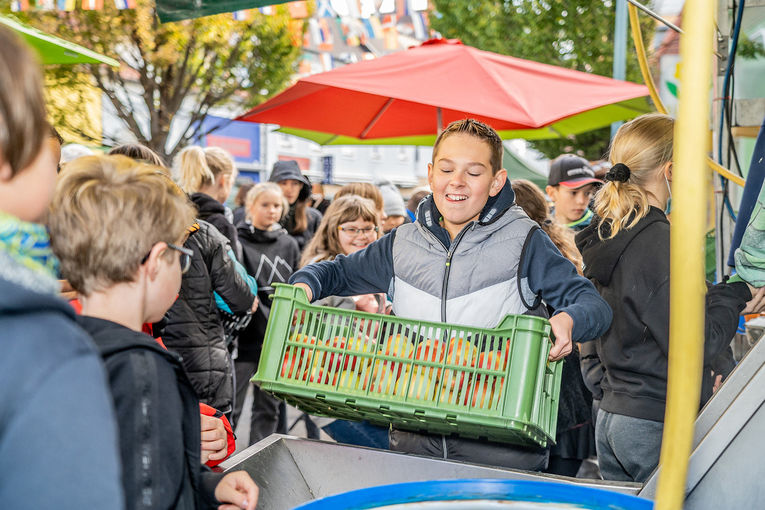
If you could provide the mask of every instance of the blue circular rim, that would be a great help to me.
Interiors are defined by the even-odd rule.
[[[462,479],[454,480],[409,482],[365,488],[323,498],[299,506],[294,510],[337,510],[375,508],[381,506],[409,503],[447,500],[452,501],[487,500],[512,500],[545,503],[566,503],[580,505],[583,509],[624,510],[649,510],[653,508],[653,501],[625,494],[600,489],[553,482],[491,479]]]

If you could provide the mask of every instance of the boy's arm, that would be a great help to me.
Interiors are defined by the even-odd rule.
[[[611,324],[612,312],[609,306],[601,297],[591,282],[577,273],[573,264],[561,254],[546,234],[541,230],[535,230],[526,248],[520,271],[520,278],[528,278],[529,287],[556,311],[553,318],[565,312],[573,321],[571,336],[572,342],[581,342],[591,340],[604,334]]]
[[[392,248],[395,234],[395,230],[363,249],[348,256],[338,255],[334,261],[326,261],[308,265],[298,271],[290,278],[289,283],[293,284],[302,283],[309,287],[312,301],[333,295],[348,296],[388,291],[393,277],[393,265]]]

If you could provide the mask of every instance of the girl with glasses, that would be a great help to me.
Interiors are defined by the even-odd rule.
[[[316,234],[306,248],[301,261],[301,267],[310,264],[334,259],[341,255],[347,255],[364,249],[380,237],[380,219],[376,205],[372,200],[356,195],[345,195],[334,199],[328,208]],[[387,429],[372,425],[367,422],[354,422],[342,420],[334,420],[320,423],[324,431],[340,443],[388,449]],[[386,296],[382,294],[367,294],[358,296],[330,296],[315,302],[315,305],[357,310],[374,313],[387,313]]]

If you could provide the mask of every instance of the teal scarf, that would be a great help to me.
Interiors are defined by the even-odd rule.
[[[57,286],[58,261],[52,251],[48,234],[44,226],[33,223],[25,222],[12,215],[0,211],[0,275],[10,280],[41,290],[55,290]]]

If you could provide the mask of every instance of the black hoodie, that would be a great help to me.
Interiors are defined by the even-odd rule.
[[[305,210],[307,218],[307,228],[302,232],[295,232],[295,217],[296,207],[298,203],[307,201],[311,195],[311,185],[309,180],[301,171],[296,161],[292,160],[287,160],[283,161],[277,161],[274,166],[268,181],[276,183],[290,179],[298,181],[302,183],[302,187],[297,199],[294,203],[290,204],[290,208],[280,223],[298,243],[299,248],[301,252],[311,239],[318,228],[322,218],[322,214],[318,210],[306,205]]]
[[[271,300],[269,296],[273,294],[273,283],[286,283],[298,266],[300,253],[296,240],[282,228],[266,231],[258,229],[249,223],[239,223],[238,233],[243,249],[243,264],[249,274],[256,279],[258,286],[259,309],[253,314],[251,322],[239,338],[239,355],[237,359],[241,361],[258,361],[270,309]]]
[[[218,504],[213,491],[223,475],[211,473],[200,461],[200,424],[198,400],[177,354],[162,349],[154,339],[147,335],[110,321],[86,316],[79,316],[77,320],[80,326],[90,334],[104,361],[117,418],[123,471],[122,475],[127,509],[184,509],[215,508]]]
[[[211,224],[228,239],[237,260],[241,261],[241,247],[238,240],[236,228],[226,216],[225,206],[209,195],[202,193],[194,193],[189,197],[199,211],[197,217]]]
[[[604,393],[601,408],[608,412],[663,422],[666,396],[669,332],[669,257],[670,225],[664,213],[652,206],[647,215],[632,228],[620,231],[613,239],[600,240],[597,230],[599,222],[597,218],[584,230],[577,234],[576,243],[583,256],[585,276],[591,279],[602,296],[613,310],[613,322],[604,335],[597,340],[597,351],[605,369],[602,387]],[[704,363],[707,367],[712,359],[727,348],[736,331],[739,313],[752,296],[744,283],[712,285],[706,295]],[[607,225],[603,225],[603,236],[607,235]]]

